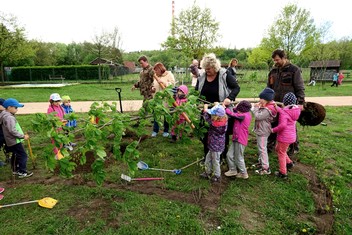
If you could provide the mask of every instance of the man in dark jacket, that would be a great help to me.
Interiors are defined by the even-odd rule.
[[[267,86],[275,91],[275,95],[274,100],[279,102],[283,102],[283,98],[286,94],[290,92],[294,93],[297,98],[298,105],[302,105],[305,101],[305,91],[304,82],[302,77],[302,73],[300,68],[289,61],[284,50],[276,49],[272,54],[272,58],[274,62],[274,66],[269,73]],[[298,135],[296,141],[296,142],[290,145],[289,154],[298,153],[299,149],[298,143]],[[275,146],[276,135],[271,135],[268,139],[268,149],[272,150]],[[277,123],[273,123],[273,127],[277,125]]]

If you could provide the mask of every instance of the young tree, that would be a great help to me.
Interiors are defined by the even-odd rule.
[[[210,9],[206,7],[203,11],[199,6],[194,5],[189,9],[181,11],[178,17],[175,17],[172,26],[172,30],[173,34],[167,38],[167,39],[162,45],[164,48],[182,52],[186,57],[191,58],[201,58],[208,49],[213,47],[214,43],[216,43],[218,37],[219,23],[212,18]]]
[[[310,16],[310,12],[304,9],[298,8],[298,6],[294,4],[287,4],[283,9],[277,19],[269,29],[266,37],[263,38],[260,47],[264,48],[270,51],[280,48],[285,50],[287,54],[289,59],[295,59],[293,58],[301,53],[301,52],[310,48],[315,44],[315,42],[319,41],[320,35],[319,31],[314,24],[314,20]]]

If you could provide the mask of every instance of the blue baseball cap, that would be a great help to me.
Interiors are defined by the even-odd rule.
[[[9,106],[16,107],[24,107],[24,105],[19,103],[16,99],[12,98],[8,98],[10,99],[6,99],[3,104],[4,109],[5,108],[8,108]]]

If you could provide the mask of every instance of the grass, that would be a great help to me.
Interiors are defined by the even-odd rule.
[[[146,234],[317,234],[317,210],[311,185],[303,174],[295,170],[289,173],[289,181],[283,181],[272,176],[258,176],[249,168],[249,180],[228,180],[219,187],[211,186],[207,181],[199,179],[198,175],[202,172],[202,168],[196,165],[184,170],[181,176],[166,172],[152,171],[138,171],[135,177],[165,177],[164,181],[147,182],[143,183],[133,182],[128,184],[118,178],[121,173],[125,173],[123,164],[116,162],[111,163],[107,169],[107,182],[100,188],[88,180],[92,177],[88,173],[77,176],[73,179],[58,178],[46,171],[42,158],[43,148],[50,143],[42,136],[36,136],[32,133],[31,142],[33,151],[38,158],[38,165],[32,178],[20,180],[11,183],[11,173],[8,167],[0,168],[0,186],[6,185],[5,197],[0,204],[6,204],[39,199],[49,196],[60,201],[53,209],[46,209],[33,204],[0,209],[0,234]],[[352,162],[349,142],[352,137],[350,119],[352,112],[351,107],[327,107],[326,126],[306,127],[298,126],[301,147],[299,157],[300,163],[313,167],[333,198],[333,207],[324,209],[334,212],[334,221],[331,234],[352,234],[352,228],[352,170]],[[188,164],[202,155],[202,146],[199,140],[191,138],[190,140],[173,144],[159,135],[157,138],[148,138],[139,145],[140,157],[152,167],[176,169]],[[249,143],[245,150],[247,168],[257,160],[256,149],[252,132]],[[25,131],[31,129],[31,115],[22,115],[17,118]],[[271,153],[269,157],[272,170],[278,170],[277,156]],[[33,166],[28,159],[28,169]]]
[[[118,94],[115,90],[115,88],[121,88],[121,100],[141,100],[144,98],[140,95],[139,90],[131,91],[131,88],[135,80],[131,79],[127,81],[122,82],[117,79],[111,82],[98,84],[97,83],[91,84],[73,84],[69,86],[62,87],[42,88],[39,87],[35,88],[15,88],[4,86],[0,86],[1,98],[11,97],[15,98],[21,102],[47,102],[51,93],[58,93],[61,95],[69,95],[73,101],[105,101],[118,100]],[[351,95],[352,83],[345,82],[342,86],[337,87],[330,87],[330,83],[321,84],[321,82],[315,86],[306,86],[306,97],[327,96],[347,96]],[[241,90],[238,96],[240,98],[252,98],[257,97],[261,90],[266,86],[265,82],[255,79],[250,81],[248,77],[247,79],[240,79],[239,82]],[[186,84],[190,87],[189,83]]]

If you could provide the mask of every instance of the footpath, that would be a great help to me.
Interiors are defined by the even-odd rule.
[[[352,96],[335,96],[331,97],[306,97],[306,102],[313,102],[318,103],[324,106],[352,106]],[[18,114],[23,114],[46,113],[49,105],[48,102],[32,102],[28,103],[23,103],[25,107],[18,109]],[[120,102],[122,103],[122,108],[123,112],[138,111],[142,106],[142,100],[124,100]],[[72,102],[72,106],[75,112],[88,112],[90,109],[90,107],[94,101],[81,101],[77,102]],[[258,98],[239,98],[235,100],[238,101],[245,100],[252,101],[258,101]],[[106,101],[107,103],[112,104],[112,102],[117,102],[117,111],[121,110],[119,101]]]

